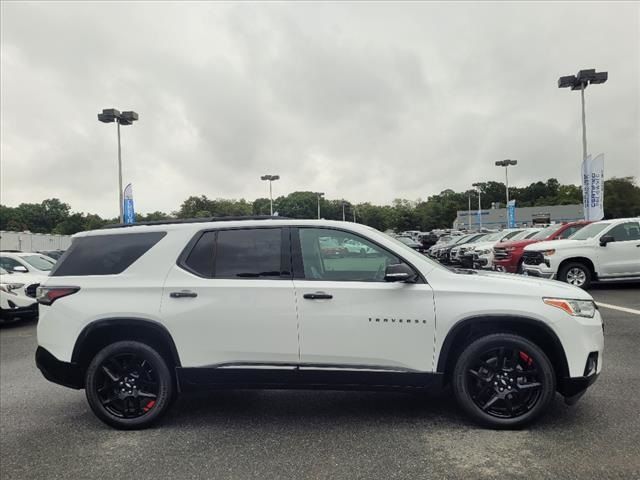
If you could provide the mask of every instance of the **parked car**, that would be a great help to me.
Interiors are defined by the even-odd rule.
[[[343,257],[348,255],[349,251],[346,247],[338,242],[334,239],[329,237],[324,237],[319,240],[319,247],[322,251],[325,256]]]
[[[452,246],[445,248],[442,255],[441,255],[443,263],[446,263],[454,265],[459,265],[461,257],[470,246],[481,240],[489,234],[483,233],[472,234],[466,235]]]
[[[521,227],[516,229],[505,229],[501,231],[488,234],[477,241],[468,244],[468,246],[463,255],[459,255],[459,263],[464,268],[474,268],[474,255],[489,249],[492,249],[495,244],[511,238],[524,230]]]
[[[24,289],[25,285],[24,281],[24,277],[19,274],[12,274],[0,267],[0,324],[8,323],[19,320],[30,319],[36,318],[38,314],[38,306],[34,297],[27,296]]]
[[[479,243],[474,248],[472,254],[473,255],[472,266],[475,269],[484,269],[491,270],[493,261],[493,249],[496,244],[490,241],[491,245]],[[522,230],[509,238],[509,241],[513,240],[516,241],[522,239],[526,239],[532,237],[542,229],[533,227],[535,228],[529,228]]]
[[[553,224],[539,231],[533,236],[523,239],[511,239],[506,242],[502,242],[495,245],[493,249],[494,253],[492,265],[494,270],[512,273],[522,273],[522,256],[527,245],[547,240],[566,239],[572,235],[581,228],[589,223],[588,221],[576,221],[557,224]]]
[[[370,254],[375,252],[366,245],[353,239],[347,239],[341,244],[346,250],[348,254],[355,255],[365,255]]]
[[[425,251],[422,244],[418,242],[412,237],[410,236],[400,235],[395,237],[396,239],[411,248],[421,253]]]
[[[57,261],[53,259],[38,253],[1,251],[0,254],[0,267],[10,272],[25,273],[35,274],[39,276],[48,275]]]
[[[38,326],[36,364],[48,380],[85,391],[89,405],[100,420],[119,429],[145,428],[163,416],[178,393],[203,388],[246,388],[408,389],[413,391],[450,385],[461,408],[474,420],[495,428],[519,427],[534,420],[551,405],[557,389],[570,404],[575,402],[602,371],[603,334],[601,317],[590,295],[570,285],[490,272],[453,271],[373,228],[353,223],[318,220],[245,220],[140,225],[76,233],[70,249],[39,288],[40,318]],[[374,253],[361,257],[327,257],[319,244],[327,237],[340,244],[349,238],[368,246]]]
[[[64,251],[62,250],[49,250],[47,251],[40,251],[36,252],[39,253],[53,259],[57,261],[64,253]]]
[[[625,218],[595,222],[585,226],[565,240],[545,241],[526,246],[523,256],[523,268],[525,274],[547,278],[554,278],[588,290],[593,281],[603,281],[640,279],[640,218]]]

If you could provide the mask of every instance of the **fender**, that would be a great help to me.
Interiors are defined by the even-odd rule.
[[[116,327],[128,328],[135,327],[143,329],[150,329],[159,335],[165,341],[169,348],[169,352],[177,368],[181,366],[178,352],[172,337],[167,328],[159,322],[143,318],[127,317],[122,318],[117,317],[97,320],[86,325],[77,337],[74,347],[71,360],[72,363],[79,363],[82,350],[87,338],[97,330]]]
[[[446,368],[449,356],[455,344],[455,338],[463,329],[471,325],[478,326],[488,323],[494,324],[507,323],[517,323],[542,330],[552,343],[551,347],[559,360],[559,377],[569,377],[568,365],[565,352],[563,347],[555,332],[545,323],[536,319],[524,316],[504,315],[497,314],[495,315],[482,315],[467,317],[455,323],[453,327],[449,330],[441,348],[436,371],[439,373],[444,373]]]

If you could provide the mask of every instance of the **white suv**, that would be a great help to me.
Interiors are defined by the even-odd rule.
[[[536,243],[525,247],[523,257],[523,269],[525,274],[547,278],[554,278],[585,289],[589,288],[592,281],[631,280],[640,279],[640,218],[626,218],[592,223],[579,230],[566,240],[555,240]]]
[[[422,389],[450,384],[461,407],[477,421],[493,427],[517,427],[532,420],[545,410],[558,390],[572,404],[594,382],[602,368],[603,332],[602,319],[590,295],[576,287],[556,282],[504,274],[449,270],[383,233],[356,223],[270,218],[140,225],[76,234],[71,247],[39,289],[40,316],[36,362],[46,379],[85,391],[89,405],[101,420],[119,429],[146,428],[164,413],[177,393],[199,388]],[[367,247],[367,255],[334,256],[319,247],[326,239],[357,242]]]

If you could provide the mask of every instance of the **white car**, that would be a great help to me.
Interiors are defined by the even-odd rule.
[[[361,224],[320,220],[290,220],[275,218],[192,222],[126,226],[76,234],[70,248],[38,290],[40,313],[36,364],[48,380],[85,391],[89,405],[99,419],[119,429],[145,428],[161,417],[179,392],[205,388],[406,389],[416,391],[450,385],[460,405],[475,421],[497,428],[519,427],[544,413],[558,391],[573,404],[601,373],[604,343],[602,320],[591,295],[571,285],[507,274],[449,270],[389,236]],[[374,252],[365,256],[325,256],[319,240],[328,238],[340,244],[349,239],[366,245]]]
[[[16,274],[12,274],[1,268],[0,269],[0,323],[7,323],[15,320],[24,319],[31,319],[37,317],[38,311],[38,305],[35,298],[26,295],[24,288],[25,282],[31,280],[30,276],[25,280],[24,275]]]
[[[546,278],[554,278],[588,290],[592,281],[635,280],[640,278],[640,218],[626,218],[621,219],[600,221],[587,225],[565,240],[555,240],[536,243],[525,247],[523,257],[523,269],[525,274]]]
[[[41,254],[37,253],[0,251],[0,267],[9,272],[20,273],[34,274],[40,277],[48,275],[56,263],[56,260]]]
[[[472,256],[473,254],[473,268],[478,269],[486,269],[491,270],[493,265],[494,251],[493,249],[500,241],[493,240],[489,241],[476,243],[473,247]],[[513,233],[511,232],[505,235],[505,241],[512,241],[523,240],[532,237],[542,229],[539,228],[529,228]]]
[[[513,228],[511,229],[505,229],[498,232],[490,233],[480,238],[478,241],[465,245],[465,250],[458,255],[458,260],[461,265],[466,268],[474,268],[474,257],[476,249],[481,248],[489,248],[487,246],[493,247],[493,245],[511,238],[524,230],[521,228]]]

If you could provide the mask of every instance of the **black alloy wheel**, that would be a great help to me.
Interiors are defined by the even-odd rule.
[[[164,413],[170,402],[173,392],[173,380],[165,361],[154,349],[143,343],[131,341],[123,341],[109,345],[99,352],[91,363],[87,371],[85,388],[88,401],[95,414],[106,423],[119,429],[137,429],[147,427]]]
[[[555,392],[555,378],[552,365],[542,350],[527,339],[513,334],[491,334],[474,341],[461,354],[454,372],[454,391],[461,406],[479,422],[497,428],[511,428],[520,426],[532,420],[546,409]]]

